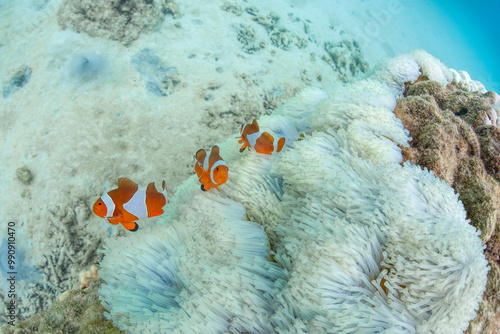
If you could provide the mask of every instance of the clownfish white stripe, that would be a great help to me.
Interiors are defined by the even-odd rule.
[[[247,124],[244,124],[242,128],[241,127],[240,135],[242,135],[243,134]]]
[[[277,139],[276,142],[275,140],[273,144],[274,150],[274,152],[279,152],[278,148],[279,142]]]
[[[115,210],[115,206],[114,202],[110,196],[107,193],[103,195],[102,194],[101,198],[107,209],[106,217],[112,217]]]
[[[168,197],[168,193],[166,188],[166,184],[164,180],[162,183],[162,186],[163,188],[161,193],[164,195],[166,203],[169,203]]]
[[[250,148],[253,149],[254,149],[256,142],[257,139],[262,135],[261,132],[254,132],[256,133],[248,134],[246,137],[250,145]]]
[[[209,154],[206,154],[205,157],[203,164],[203,166],[202,166],[205,171],[208,171],[209,169]]]
[[[226,166],[226,163],[222,160],[218,160],[212,167],[210,171],[210,176],[212,183],[216,184],[214,185],[218,185],[218,184],[214,179],[213,177],[214,171],[217,167],[222,165],[225,166]]]
[[[132,214],[140,219],[148,217],[148,213],[146,203],[146,193],[145,188],[139,188],[128,202],[123,204],[123,208],[128,212]]]

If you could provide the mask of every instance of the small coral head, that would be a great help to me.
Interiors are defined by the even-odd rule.
[[[214,171],[214,177],[213,175],[214,181],[218,184],[216,185],[220,185],[226,182],[228,178],[228,167],[224,165],[223,165],[216,167],[216,169]]]
[[[93,208],[93,212],[98,216],[102,218],[105,218],[107,214],[108,209],[101,197],[94,203]]]

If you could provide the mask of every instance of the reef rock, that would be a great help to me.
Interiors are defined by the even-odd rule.
[[[58,23],[64,29],[70,29],[80,32],[84,32],[93,37],[101,37],[121,42],[126,46],[138,38],[141,32],[150,31],[154,30],[164,19],[164,13],[169,10],[163,2],[143,0],[104,0],[100,1],[86,0],[64,0],[58,11]]]
[[[99,297],[98,290],[103,280],[97,279],[89,283],[89,287],[83,290],[79,289],[66,291],[61,297],[59,301],[54,302],[50,308],[31,317],[24,321],[16,321],[15,326],[7,325],[0,326],[0,332],[7,334],[30,333],[98,333],[117,334],[124,333],[112,325],[111,321],[105,319],[103,314],[104,308],[101,304]]]
[[[483,161],[488,172],[494,176],[495,176],[498,181],[500,181],[500,130],[497,126],[491,125],[484,125],[476,128],[475,130],[479,138],[481,145],[481,152]]]
[[[487,95],[480,93],[470,93],[451,85],[446,89],[435,81],[424,80],[415,83],[407,89],[406,96],[398,101],[394,113],[401,120],[413,139],[408,148],[402,148],[404,160],[435,171],[437,176],[446,181],[459,193],[459,197],[464,204],[471,223],[482,231],[481,237],[484,243],[489,241],[500,222],[500,186],[497,180],[499,179],[500,153],[499,145],[500,129],[492,124],[492,99]]]
[[[483,333],[488,328],[497,328],[500,318],[498,294],[498,287],[500,244],[500,131],[495,106],[497,94],[493,92],[484,93],[483,89],[474,90],[470,87],[457,84],[455,75],[452,83],[444,87],[440,83],[421,77],[415,83],[407,85],[406,96],[398,101],[394,113],[401,120],[413,139],[409,142],[411,147],[402,147],[404,160],[432,170],[455,189],[465,208],[472,225],[481,230],[481,238],[486,247],[484,252],[492,268],[488,276],[489,282],[483,297],[484,301],[480,309],[479,315],[471,324],[469,333]]]

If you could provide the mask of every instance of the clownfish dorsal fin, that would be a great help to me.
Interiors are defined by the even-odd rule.
[[[255,118],[254,120],[253,118],[252,125],[253,126],[255,127],[257,132],[259,131],[259,126]]]
[[[136,190],[138,189],[138,185],[136,183],[131,180],[127,178],[119,178],[118,181],[118,188],[125,189],[129,189]]]
[[[209,165],[212,166],[219,160],[223,160],[222,159],[219,154],[220,150],[218,146],[213,146],[211,149],[211,151],[209,159]]]
[[[274,138],[271,134],[267,132],[263,132],[262,135],[264,137],[272,143],[274,142]]]
[[[206,154],[206,150],[205,149],[201,149],[197,151],[195,155],[196,160],[202,165],[205,158]]]
[[[218,146],[213,146],[211,149],[211,155],[213,154],[215,155],[219,155],[219,150],[220,150]]]
[[[146,189],[146,193],[152,194],[154,193],[158,193],[159,195],[159,193],[154,184],[154,182],[150,182],[152,183],[149,183]]]

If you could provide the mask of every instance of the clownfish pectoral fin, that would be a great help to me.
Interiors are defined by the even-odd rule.
[[[129,189],[136,191],[137,191],[138,187],[138,185],[134,182],[131,180],[127,178],[119,178],[118,181],[118,188],[122,188]]]
[[[120,222],[115,221],[112,219],[108,219],[109,222],[114,225],[116,225]]]
[[[283,137],[279,139],[278,142],[277,148],[277,152],[280,152],[284,146],[285,142],[285,138]]]
[[[137,223],[133,222],[123,222],[122,225],[128,230],[134,232],[138,230],[139,226]]]
[[[247,143],[244,143],[239,150],[240,154],[241,153],[248,147]]]

